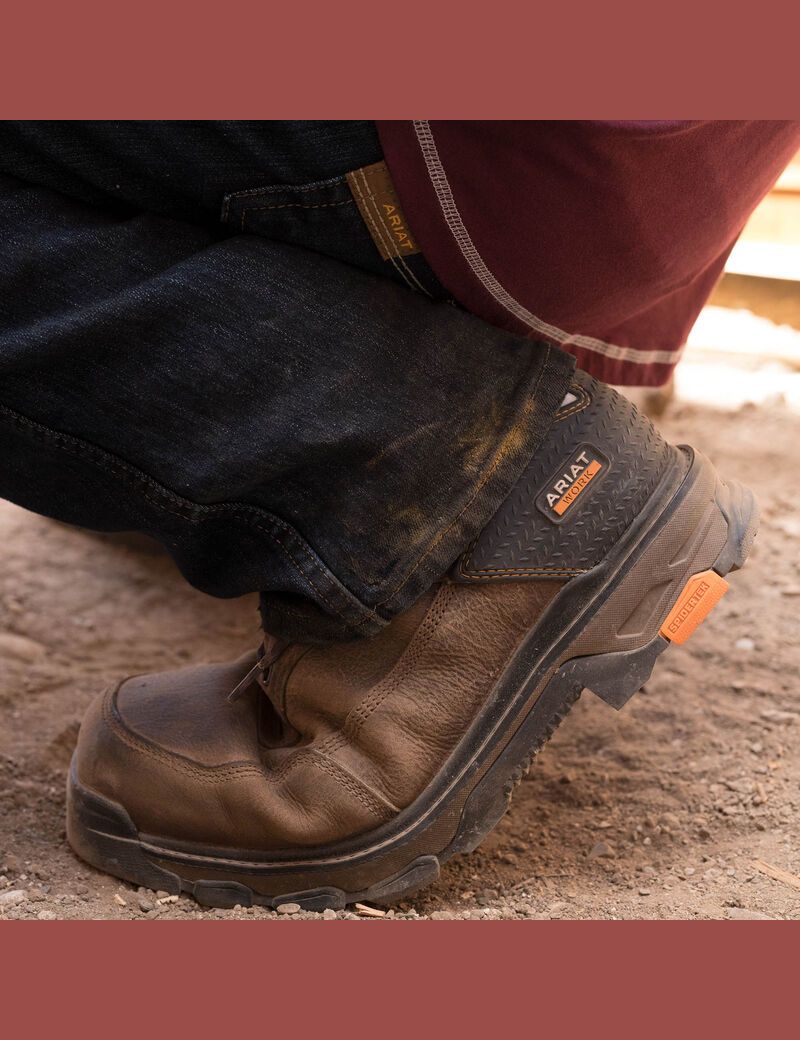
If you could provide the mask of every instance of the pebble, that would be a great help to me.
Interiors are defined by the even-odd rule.
[[[648,888],[641,888],[638,890],[638,894],[643,897],[648,896],[651,894],[651,890]]]
[[[612,846],[608,843],[604,841],[595,843],[589,853],[589,859],[606,858],[614,858],[616,854]]]
[[[155,908],[155,904],[150,900],[144,897],[140,897],[138,901],[138,906],[141,912],[144,913],[152,912]]]
[[[791,724],[797,720],[797,715],[791,712],[774,709],[764,709],[760,714],[761,719],[769,722]]]
[[[11,632],[0,632],[0,656],[7,657],[29,664],[35,663],[44,659],[47,651],[44,645],[28,638]]]
[[[27,896],[31,902],[43,902],[47,898],[44,892],[39,887],[33,887],[28,889]]]
[[[0,892],[0,907],[7,907],[17,905],[26,901],[27,897],[26,893],[22,890],[18,889],[12,889],[4,892]]]
[[[764,913],[746,908],[734,907],[729,907],[726,912],[727,917],[732,920],[775,920],[776,918]]]
[[[37,915],[37,919],[43,921],[52,921],[56,920],[56,914],[52,911],[44,909],[39,911]]]
[[[13,853],[9,852],[3,857],[4,861],[4,870],[9,872],[19,874],[22,870],[22,864],[18,856]]]
[[[322,913],[322,918],[325,920],[337,920],[337,915],[336,911],[330,908],[326,908]]]
[[[293,915],[301,912],[301,907],[298,903],[287,902],[289,903],[280,904],[276,909],[279,914],[288,915]]]
[[[754,640],[748,637],[744,637],[735,641],[734,645],[736,649],[748,652],[753,651],[756,647]]]

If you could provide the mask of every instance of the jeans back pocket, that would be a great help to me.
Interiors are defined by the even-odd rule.
[[[331,179],[299,185],[275,185],[227,194],[224,198],[221,219],[233,231],[254,234],[316,251],[380,274],[384,273],[384,263],[376,249],[360,215],[345,175]]]

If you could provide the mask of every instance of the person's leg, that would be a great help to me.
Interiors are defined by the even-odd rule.
[[[460,311],[320,254],[249,235],[221,239],[203,228],[146,213],[120,217],[8,177],[0,180],[0,495],[40,512],[90,528],[143,530],[163,541],[191,582],[220,596],[262,590],[270,629],[284,636],[319,639],[371,633],[408,605],[444,571],[499,504],[535,449],[566,388],[572,363],[558,351],[500,332]]]
[[[377,218],[373,210],[378,203],[363,172],[383,160],[375,124],[370,121],[310,121],[40,122],[0,122],[0,172],[123,217],[144,211],[201,226],[220,238],[244,232],[307,248],[386,277],[433,298],[449,298],[419,252],[398,259],[375,247]]]
[[[514,780],[585,686],[618,706],[645,680],[657,655],[686,636],[724,591],[723,575],[745,559],[756,527],[752,497],[721,482],[703,457],[669,447],[627,401],[579,372],[571,382],[568,359],[328,257],[248,235],[222,239],[216,230],[137,213],[110,213],[7,179],[0,204],[8,244],[0,268],[0,398],[7,408],[0,477],[10,497],[62,518],[109,528],[132,526],[161,536],[193,581],[215,592],[265,589],[267,639],[260,658],[129,680],[98,699],[85,720],[70,780],[68,832],[75,849],[90,862],[131,880],[218,904],[296,900],[316,909],[356,898],[391,899],[435,875],[441,861],[476,844],[501,816]]]

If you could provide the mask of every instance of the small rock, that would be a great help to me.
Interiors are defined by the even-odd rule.
[[[748,652],[750,652],[754,650],[756,646],[754,640],[748,637],[744,637],[735,641],[734,645],[736,649]]]
[[[616,854],[612,846],[608,843],[604,841],[595,843],[589,853],[589,859],[606,858],[614,858]]]
[[[11,873],[18,874],[22,871],[22,864],[18,856],[13,853],[9,852],[3,857],[4,861],[4,871]]]
[[[26,893],[22,890],[18,889],[12,889],[0,893],[0,907],[7,907],[17,905],[26,901],[27,897]]]
[[[761,711],[760,718],[769,722],[784,724],[793,724],[797,719],[797,715],[791,712],[774,709],[766,709]]]
[[[638,894],[643,897],[648,896],[651,894],[651,890],[648,888],[641,888],[638,890]]]
[[[43,921],[52,921],[56,920],[56,914],[50,910],[44,909],[39,911],[37,915],[37,919]]]
[[[31,664],[41,661],[46,657],[47,651],[44,645],[28,638],[11,632],[0,632],[0,656],[12,658],[24,663]]]
[[[658,820],[659,825],[671,831],[679,830],[681,825],[679,817],[673,813],[668,812],[661,814]]]
[[[455,919],[453,914],[446,911],[437,910],[430,914],[430,920],[451,920]]]
[[[289,903],[280,904],[276,909],[279,914],[288,915],[293,915],[301,912],[301,907],[298,903],[287,902]]]
[[[145,897],[140,897],[138,901],[138,905],[139,909],[142,913],[146,913],[151,912],[155,909],[155,904],[149,899]]]
[[[326,908],[322,913],[323,920],[337,920],[337,915],[336,911],[330,908]]]
[[[123,907],[127,906],[127,902],[119,893],[115,893],[114,897],[114,901],[118,906]]]
[[[28,888],[27,897],[32,902],[40,902],[45,901],[47,897],[41,889],[37,887]]]
[[[757,911],[739,907],[729,907],[726,912],[727,917],[732,920],[774,920],[776,919],[767,914]]]

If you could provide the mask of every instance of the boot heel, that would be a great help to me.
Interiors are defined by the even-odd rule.
[[[570,685],[579,683],[618,711],[650,678],[657,657],[673,643],[680,645],[686,642],[730,588],[723,575],[742,567],[749,553],[758,528],[758,506],[751,491],[735,482],[725,483],[717,478],[714,496],[715,508],[725,521],[727,536],[711,567],[693,573],[684,579],[655,636],[645,645],[628,649],[576,657],[562,665],[557,674],[560,681]]]

